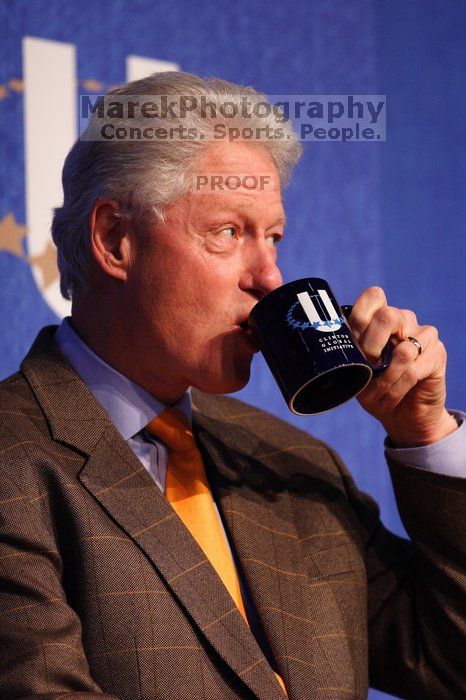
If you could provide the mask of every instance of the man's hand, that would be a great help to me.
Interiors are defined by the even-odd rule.
[[[457,428],[456,420],[445,409],[446,387],[445,379],[447,355],[444,344],[439,340],[437,328],[430,326],[420,326],[414,313],[409,310],[401,310],[387,305],[385,293],[380,287],[374,286],[364,291],[354,304],[349,320],[349,324],[364,353],[370,362],[376,363],[389,338],[394,346],[391,363],[387,370],[372,379],[368,386],[357,397],[362,407],[381,422],[396,447],[411,447],[430,444],[446,436]],[[409,336],[416,338],[422,346],[421,356],[415,344],[405,339]]]

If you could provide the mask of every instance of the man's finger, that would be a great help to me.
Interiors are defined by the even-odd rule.
[[[364,291],[358,298],[354,304],[349,320],[350,326],[357,340],[359,340],[368,327],[375,312],[379,309],[387,305],[387,300],[383,289],[378,286],[371,286]]]
[[[368,326],[360,338],[359,341],[364,353],[371,359],[379,358],[388,340],[393,336],[400,342],[409,336],[416,337],[416,333],[420,333],[422,327],[418,325],[416,317],[412,311],[402,310],[389,306],[383,306],[375,312]]]
[[[419,362],[420,356],[417,347],[409,340],[406,339],[399,342],[392,350],[392,360],[388,368],[383,372],[373,379],[371,383],[374,387],[374,391],[378,390],[377,386],[383,390],[393,385],[401,376],[405,370],[415,362]],[[438,337],[437,329],[432,326],[419,326],[415,336],[416,340],[420,343],[422,350],[423,357],[427,351],[437,341]]]
[[[417,347],[407,339],[399,342],[392,352],[392,360],[388,368],[378,376],[374,377],[361,396],[372,402],[378,400],[393,388],[408,370],[416,365],[415,370],[419,380],[424,378],[423,372],[427,370],[429,363],[433,366],[438,360],[433,355],[440,352],[443,346],[438,339],[438,333],[436,328],[432,326],[423,326],[417,331],[415,336],[422,348],[422,352],[420,356]],[[409,380],[406,376],[404,381]]]
[[[388,410],[394,409],[404,398],[409,391],[419,382],[438,373],[439,379],[445,366],[443,348],[443,343],[438,343],[439,347],[432,345],[415,361],[406,367],[399,377],[391,386],[387,387],[385,392],[380,396],[379,401],[381,408]]]

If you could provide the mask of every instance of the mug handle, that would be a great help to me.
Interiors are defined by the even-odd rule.
[[[382,364],[376,365],[369,365],[375,375],[379,374],[386,370],[390,364],[392,359],[392,346],[389,340],[381,353],[381,358]],[[346,319],[348,320],[354,305],[342,305],[341,308]]]

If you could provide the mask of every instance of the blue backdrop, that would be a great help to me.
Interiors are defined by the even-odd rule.
[[[77,89],[90,93],[124,81],[126,56],[133,55],[177,63],[184,70],[254,85],[268,94],[387,94],[387,142],[366,143],[308,143],[285,199],[288,217],[287,243],[279,250],[285,281],[304,276],[321,276],[329,279],[341,303],[350,303],[371,283],[383,286],[390,304],[415,310],[421,323],[436,324],[449,352],[448,405],[453,408],[464,407],[464,338],[465,200],[462,169],[466,160],[464,132],[464,91],[466,2],[450,0],[385,0],[307,0],[288,5],[277,1],[178,0],[169,4],[143,0],[86,0],[64,3],[60,0],[18,0],[1,4],[0,146],[2,163],[0,205],[0,378],[14,372],[41,326],[58,321],[57,311],[48,304],[46,291],[50,259],[34,252],[25,203],[25,158],[23,134],[25,85],[22,52],[23,37],[36,37],[75,45]],[[340,452],[361,487],[373,494],[380,504],[385,524],[402,533],[383,454],[384,430],[353,401],[329,414],[308,419],[290,415],[263,362],[257,357],[250,384],[241,393],[242,398],[272,412],[330,442]],[[53,149],[54,134],[43,128],[45,145]],[[42,166],[45,179],[53,165],[45,156]],[[388,697],[371,690],[372,699]]]

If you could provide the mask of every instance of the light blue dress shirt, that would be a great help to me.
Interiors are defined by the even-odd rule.
[[[167,407],[142,388],[107,364],[84,343],[71,326],[68,319],[64,319],[54,337],[55,342],[95,397],[108,413],[115,426],[134,453],[145,467],[160,489],[164,492],[168,457],[168,451],[165,445],[144,430],[146,425]],[[441,440],[431,445],[413,448],[391,448],[385,445],[386,455],[402,463],[413,465],[447,475],[466,477],[466,429],[465,414],[459,411],[449,411],[462,422],[458,429]],[[191,396],[189,391],[175,404],[191,422]]]
[[[68,319],[64,319],[54,337],[55,342],[95,397],[107,412],[116,428],[131,449],[142,463],[161,490],[165,493],[165,483],[168,458],[168,451],[165,445],[145,430],[145,426],[162,412],[167,406],[155,398],[146,391],[103,361],[84,343],[71,326]],[[173,406],[182,411],[191,425],[191,403],[190,390]]]

